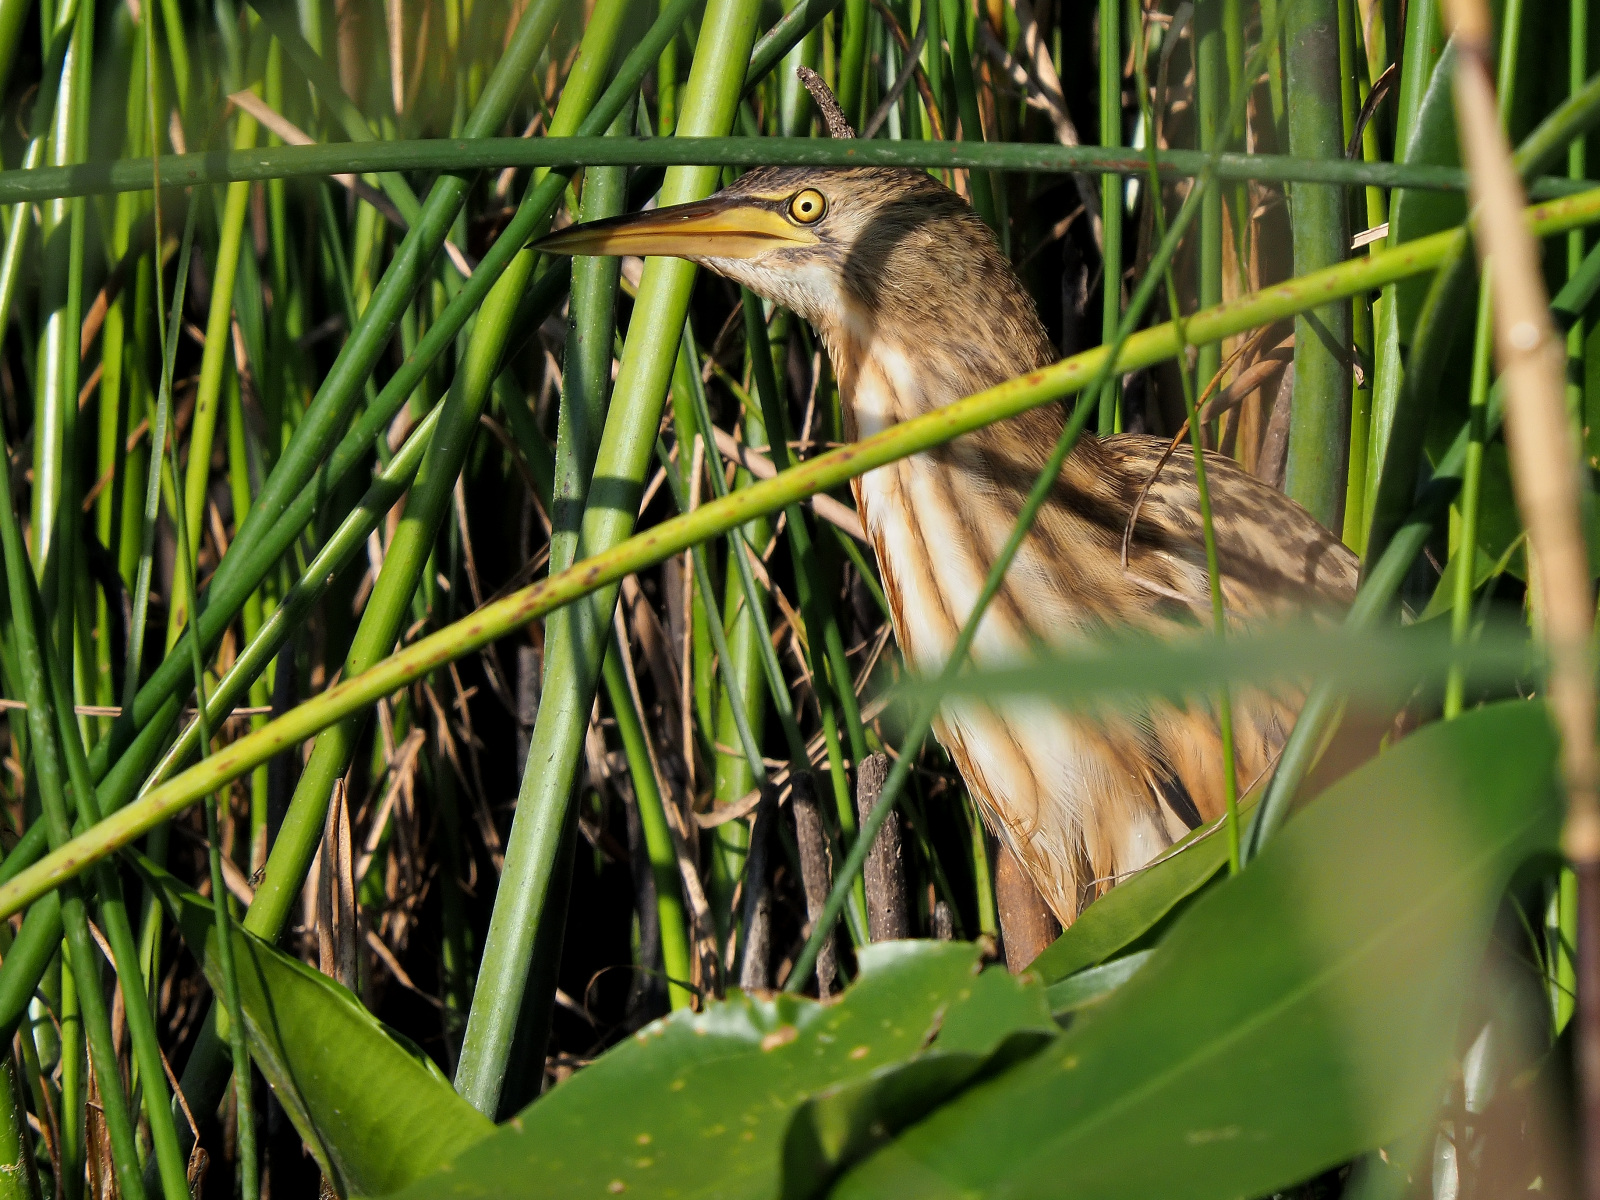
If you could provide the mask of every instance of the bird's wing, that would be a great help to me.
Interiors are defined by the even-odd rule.
[[[1167,444],[1160,439],[1132,435],[1084,441],[1069,459],[990,611],[996,628],[1023,629],[1033,641],[1077,647],[1117,629],[1140,629],[1159,636],[1177,636],[1211,627],[1212,610],[1193,457],[1180,450],[1163,465],[1140,504],[1139,495]],[[1153,699],[1110,720],[1103,714],[1074,714],[1074,737],[1093,750],[1100,764],[1059,796],[1044,783],[1035,808],[1071,808],[1095,880],[1142,864],[1128,830],[1164,827],[1168,840],[1223,810],[1221,749],[1214,698],[1196,697],[1186,704]],[[1350,603],[1356,586],[1356,558],[1300,507],[1220,455],[1206,458],[1226,607],[1234,625],[1284,620],[1306,611],[1336,614]],[[945,472],[944,506],[964,515],[975,561],[965,565],[979,581],[1010,531],[1013,521],[1060,431],[1051,409],[1043,409],[970,435],[926,457]],[[1300,690],[1291,683],[1270,689],[1238,689],[1233,696],[1236,769],[1241,788],[1262,776],[1275,757],[1301,703]],[[951,574],[957,549],[947,538],[928,550]],[[1137,505],[1125,568],[1121,559],[1122,538]],[[974,657],[993,653],[980,636]]]
[[[1359,564],[1355,555],[1298,504],[1253,476],[1225,455],[1207,453],[1205,461],[1224,597],[1230,623],[1237,626],[1304,616],[1337,617],[1355,598]],[[1100,446],[1125,495],[1130,488],[1139,511],[1129,545],[1129,571],[1148,575],[1190,598],[1190,607],[1209,625],[1211,606],[1193,454],[1183,446],[1156,470],[1168,443],[1161,439],[1129,434],[1107,439]],[[1157,702],[1149,709],[1149,751],[1187,790],[1204,820],[1220,815],[1223,805],[1220,747],[1212,703],[1206,700],[1181,709]],[[1238,689],[1233,696],[1237,780],[1243,791],[1270,769],[1304,698],[1300,689],[1287,682],[1269,689]],[[1142,504],[1136,498],[1149,482]]]
[[[1118,435],[1102,440],[1086,435],[1065,466],[997,602],[1027,615],[1034,634],[1047,642],[1075,641],[1096,630],[1133,627],[1168,634],[1211,623],[1211,602],[1198,491],[1192,454],[1182,446],[1162,464],[1167,441],[1144,435]],[[1354,600],[1358,559],[1303,508],[1220,454],[1207,454],[1206,467],[1226,610],[1233,625],[1283,620],[1307,613],[1337,615]],[[959,503],[983,515],[991,544],[983,548],[991,562],[1059,433],[1059,414],[1048,406],[975,433],[930,456],[955,469],[950,490]]]
[[[1306,614],[1340,614],[1354,600],[1359,564],[1356,556],[1297,503],[1258,479],[1223,454],[1206,453],[1205,464],[1224,595],[1231,623],[1242,624]],[[1130,515],[1137,502],[1138,514],[1129,543],[1129,571],[1154,576],[1154,581],[1210,607],[1198,489],[1192,454],[1182,447],[1155,472],[1167,442],[1138,434],[1106,438],[1100,446],[1125,498]],[[1137,494],[1155,475],[1141,504]]]

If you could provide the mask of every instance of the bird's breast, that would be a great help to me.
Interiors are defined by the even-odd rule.
[[[884,574],[902,654],[921,671],[941,668],[975,606],[989,573],[1015,525],[1021,504],[1018,492],[997,482],[994,456],[973,433],[935,451],[916,454],[868,472],[852,481],[858,508]],[[1040,643],[1072,643],[1097,619],[1086,599],[1087,576],[1069,547],[1042,535],[1037,525],[1015,556],[999,594],[986,610],[972,649],[975,660],[992,664],[1024,659]],[[902,351],[879,347],[857,370],[849,411],[852,438],[868,437],[938,406],[927,397],[928,364]]]
[[[955,702],[945,705],[935,730],[993,824],[1024,863],[1060,916],[1070,919],[1081,903],[1082,865],[1143,863],[1172,841],[1174,830],[1158,810],[1134,811],[1106,800],[1145,791],[1138,764],[1128,752],[1140,739],[1033,700],[990,705]],[[859,512],[877,557],[898,643],[908,665],[922,675],[935,674],[947,661],[1017,516],[1014,492],[996,485],[981,449],[962,440],[938,452],[917,454],[873,470],[852,481]],[[1086,611],[1075,599],[1074,572],[1058,549],[1031,535],[1020,549],[1001,592],[984,612],[971,652],[975,661],[988,666],[1022,661],[1044,641],[1058,645],[1085,638]],[[852,400],[853,437],[868,436],[927,409],[915,387],[920,372],[904,353],[878,353],[858,368]]]

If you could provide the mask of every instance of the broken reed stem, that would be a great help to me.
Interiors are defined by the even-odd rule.
[[[1472,197],[1481,214],[1476,243],[1484,277],[1492,291],[1496,357],[1507,388],[1505,429],[1517,505],[1528,533],[1531,565],[1539,574],[1539,618],[1550,653],[1549,703],[1562,735],[1562,767],[1568,802],[1563,845],[1579,879],[1579,1072],[1583,1116],[1584,1196],[1600,1200],[1600,959],[1596,925],[1600,909],[1600,769],[1595,742],[1596,703],[1591,632],[1594,610],[1581,516],[1580,460],[1565,402],[1564,346],[1551,319],[1537,246],[1521,218],[1524,195],[1498,115],[1489,57],[1490,17],[1484,0],[1445,0],[1460,53],[1454,81],[1458,124]]]
[[[747,993],[771,990],[771,891],[768,875],[769,846],[777,807],[777,791],[768,783],[762,789],[762,797],[753,820],[745,865],[742,875],[742,900],[740,914],[740,943],[737,970],[738,986]]]
[[[878,832],[863,866],[863,880],[867,903],[869,937],[873,943],[910,937],[909,908],[898,813],[890,813]],[[856,801],[859,818],[864,823],[877,805],[889,772],[888,755],[877,753],[865,757],[857,768]]]
[[[808,921],[814,923],[821,920],[832,883],[832,874],[827,835],[810,774],[802,771],[795,775],[792,787],[792,810]],[[815,969],[819,999],[826,999],[834,992],[837,969],[834,933],[829,931],[817,956]]]

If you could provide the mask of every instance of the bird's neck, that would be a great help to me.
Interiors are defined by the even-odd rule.
[[[926,414],[1056,360],[1057,355],[1030,302],[1017,284],[1016,303],[996,304],[971,313],[952,302],[947,321],[917,322],[914,328],[896,319],[893,311],[874,313],[859,305],[846,305],[838,317],[820,328],[844,402],[847,436],[853,439],[870,435],[893,424]]]

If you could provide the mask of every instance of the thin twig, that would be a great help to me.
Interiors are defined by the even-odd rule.
[[[1031,106],[1040,109],[1049,117],[1058,142],[1067,147],[1080,146],[1081,139],[1067,108],[1060,79],[1027,0],[1013,0],[1019,23],[1019,35],[1027,63],[1019,62],[998,40],[983,21],[977,22],[977,28],[986,52],[1024,92]],[[1096,247],[1104,246],[1098,185],[1086,174],[1074,173],[1073,178],[1092,229]]]
[[[871,139],[887,119],[894,107],[899,101],[907,85],[914,77],[918,78],[919,90],[926,89],[927,84],[920,67],[920,56],[928,36],[928,17],[926,11],[916,37],[908,43],[895,18],[879,0],[874,1],[900,44],[904,62],[901,70],[861,134],[864,139]],[[937,124],[937,111],[931,102],[931,90],[924,92],[924,100],[933,121]]]

